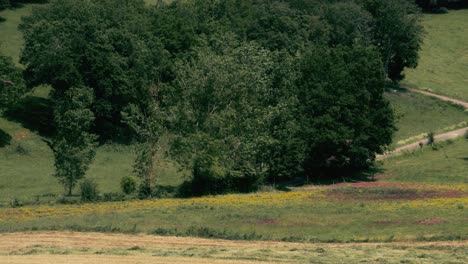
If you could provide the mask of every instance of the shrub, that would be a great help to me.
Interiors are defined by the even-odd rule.
[[[29,154],[29,150],[22,145],[20,144],[18,144],[15,149],[15,152],[20,155],[27,155]]]
[[[431,11],[435,14],[445,14],[449,12],[449,10],[445,7],[437,7],[439,8],[435,8]]]
[[[429,132],[427,135],[428,145],[429,145],[433,146],[435,142],[435,140],[434,136],[435,136],[434,132]]]
[[[106,193],[102,194],[102,196],[101,200],[106,202],[117,201],[124,201],[125,199],[125,195],[121,194],[122,193],[108,192],[110,193]]]
[[[95,201],[98,199],[98,195],[99,195],[97,183],[92,179],[85,179],[80,185],[81,196],[81,200],[84,201]]]
[[[20,207],[24,205],[24,204],[15,197],[15,199],[14,197],[11,201],[10,199],[10,203],[9,203],[12,208]]]
[[[135,192],[136,190],[137,183],[135,179],[135,178],[127,176],[126,176],[121,179],[120,184],[122,192],[128,195]]]
[[[140,199],[151,198],[152,194],[152,189],[151,191],[150,185],[145,182],[142,182],[139,186],[138,192],[138,196]]]
[[[464,137],[467,141],[468,139],[468,130],[467,130],[464,135]]]
[[[59,197],[56,201],[57,204],[67,204],[65,205],[79,204],[80,202],[79,197],[73,196],[64,196],[66,195]]]

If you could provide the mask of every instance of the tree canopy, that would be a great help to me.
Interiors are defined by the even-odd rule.
[[[17,68],[13,62],[11,58],[4,56],[0,55],[0,110],[7,108],[11,106],[17,102],[26,92],[26,87],[23,78],[21,69]]]
[[[387,79],[397,82],[403,78],[403,69],[417,66],[422,34],[417,8],[408,0],[226,0],[160,1],[154,6],[146,6],[142,0],[56,0],[45,6],[36,8],[31,16],[24,19],[20,27],[26,39],[20,62],[26,66],[25,74],[28,85],[49,84],[53,89],[52,98],[56,103],[57,123],[67,110],[60,107],[79,86],[91,90],[94,100],[87,105],[95,119],[89,118],[84,131],[92,130],[104,140],[127,136],[138,142],[141,147],[135,165],[135,173],[151,186],[154,158],[162,133],[167,133],[170,140],[169,156],[191,171],[192,182],[186,184],[191,194],[254,190],[259,182],[307,175],[313,177],[337,171],[367,168],[386,144],[390,144],[394,126],[393,112],[383,97],[384,84]]]

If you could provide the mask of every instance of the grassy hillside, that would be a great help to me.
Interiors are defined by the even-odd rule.
[[[5,10],[0,12],[0,15],[7,20],[4,22],[0,23],[0,50],[4,55],[12,57],[15,62],[18,63],[19,59],[20,52],[23,41],[22,35],[17,28],[21,21],[21,16],[30,15],[32,8],[37,5],[29,4],[22,8],[10,10]]]
[[[406,81],[409,85],[468,101],[468,18],[468,9],[463,10],[452,10],[447,14],[425,14],[423,22],[427,33],[420,55],[420,61],[418,67],[414,70],[408,70]]]
[[[467,173],[468,167],[468,140],[459,140],[454,143],[447,142],[448,145],[443,144],[443,147],[437,151],[433,151],[429,149],[420,150],[416,150],[410,154],[389,159],[385,161],[384,169],[386,177],[385,180],[391,182],[415,182],[438,183],[468,183],[468,177]]]
[[[399,145],[407,144],[425,137],[428,132],[442,133],[448,130],[452,130],[457,126],[463,127],[468,126],[468,112],[464,112],[461,107],[430,97],[415,93],[402,91],[386,93],[385,97],[390,101],[399,117],[396,124],[398,129],[394,137],[394,144]]]
[[[51,114],[47,99],[47,88],[36,88],[23,102],[21,107],[0,118],[0,166],[2,170],[0,174],[0,203],[6,203],[15,198],[21,200],[30,201],[38,198],[42,200],[55,200],[62,192],[62,188],[52,176],[54,171],[53,164],[53,156],[50,150],[40,138],[47,137],[50,130]],[[386,95],[401,116],[397,124],[399,130],[395,136],[395,143],[403,144],[409,141],[417,139],[429,131],[441,132],[454,125],[461,125],[468,120],[467,115],[459,108],[438,100],[411,93],[387,93]],[[95,178],[100,186],[106,186],[105,192],[117,192],[119,188],[119,181],[121,177],[131,175],[131,166],[133,158],[131,146],[107,145],[98,149],[96,159],[87,176]],[[22,43],[21,35],[17,29],[21,17],[30,13],[33,5],[27,5],[21,9],[1,11],[2,16],[8,18],[6,22],[0,23],[0,40],[3,44],[0,48],[1,52],[12,57],[17,61]],[[164,161],[157,175],[161,185],[176,185],[181,182],[180,174],[171,163]],[[430,18],[439,19],[437,15]]]
[[[44,205],[0,209],[0,231],[57,229],[62,230],[93,231],[138,232],[156,234],[227,238],[232,239],[254,239],[326,242],[375,241],[402,241],[467,239],[468,229],[465,224],[464,211],[468,205],[468,192],[465,173],[467,156],[465,150],[468,144],[463,138],[454,143],[445,145],[437,152],[426,149],[416,157],[408,155],[385,161],[376,177],[376,182],[343,183],[335,185],[294,188],[285,192],[263,192],[243,195],[238,194],[185,199],[165,199],[103,203],[76,205]],[[440,161],[441,155],[446,156],[447,161]]]

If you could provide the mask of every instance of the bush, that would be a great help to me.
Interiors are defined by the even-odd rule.
[[[135,178],[127,176],[126,176],[121,179],[120,184],[122,192],[126,194],[127,195],[134,193],[136,190],[137,183],[135,179]]]
[[[445,7],[438,7],[440,8],[435,8],[431,11],[435,14],[445,14],[449,12],[449,10]]]
[[[97,183],[92,179],[86,179],[81,183],[80,187],[81,195],[81,200],[86,202],[99,200],[98,199],[98,197],[99,195]]]
[[[104,193],[102,196],[101,200],[105,202],[118,201],[124,201],[126,196],[120,193],[110,192],[108,193]]]
[[[435,142],[435,140],[434,136],[435,136],[434,132],[429,132],[427,135],[428,145],[429,145],[433,146]]]
[[[29,154],[29,150],[22,145],[20,144],[18,144],[15,149],[15,152],[20,155],[27,155]]]
[[[151,198],[152,196],[152,191],[147,182],[142,182],[139,186],[138,193],[138,197],[141,199]]]
[[[24,205],[24,204],[15,197],[15,199],[14,197],[11,201],[10,199],[10,203],[9,203],[12,208],[20,207]]]

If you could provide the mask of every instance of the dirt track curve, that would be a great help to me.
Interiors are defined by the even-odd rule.
[[[424,144],[422,145],[427,145],[428,141],[429,140],[425,139],[417,142],[406,145],[399,147],[392,151],[382,155],[377,155],[377,159],[382,159],[386,157],[390,156],[406,151],[417,149],[420,147],[420,143]],[[462,136],[466,133],[468,133],[468,127],[467,127],[459,129],[434,136],[435,142],[440,141],[457,138]]]
[[[468,110],[468,102],[466,102],[448,97],[432,93],[417,89],[406,87],[401,87],[409,91],[418,93],[452,103],[463,107]],[[376,159],[383,159],[390,156],[406,151],[413,150],[419,148],[421,143],[425,145],[429,142],[425,139],[410,144],[399,147],[392,151],[381,155],[377,155]],[[468,133],[468,127],[463,128],[437,135],[434,137],[435,141],[440,141],[457,138],[462,136],[466,133]]]
[[[405,87],[405,89],[410,90],[408,91],[419,93],[428,96],[432,97],[437,98],[444,101],[451,102],[451,103],[459,105],[465,108],[466,109],[468,109],[468,102],[466,102],[456,99],[441,95],[436,94],[429,92],[417,89]]]

